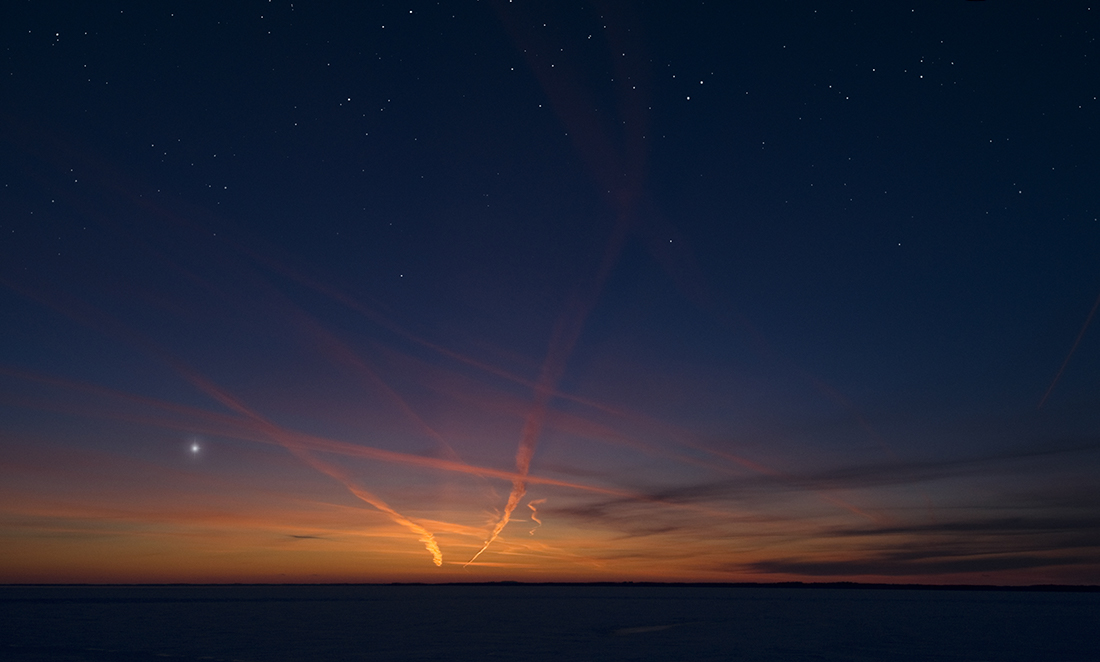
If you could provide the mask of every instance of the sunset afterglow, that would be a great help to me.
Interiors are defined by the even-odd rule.
[[[1096,99],[1081,81],[1096,80],[1084,10],[1060,8],[1038,27],[995,2],[836,11],[808,6],[614,3],[604,6],[496,2],[329,8],[270,3],[216,6],[2,10],[9,55],[0,110],[0,309],[0,583],[640,581],[1099,584],[1100,359]]]

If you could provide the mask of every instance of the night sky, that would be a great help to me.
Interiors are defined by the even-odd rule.
[[[1100,7],[1084,2],[493,2],[12,2],[0,13],[0,582],[717,581],[870,581],[979,584],[1100,583],[1100,323],[1093,319],[1100,293]]]

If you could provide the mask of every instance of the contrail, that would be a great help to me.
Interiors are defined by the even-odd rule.
[[[35,299],[109,335],[113,333],[130,339],[145,350],[166,363],[182,377],[207,394],[227,407],[251,420],[268,437],[291,452],[302,461],[338,480],[357,497],[385,513],[394,521],[417,534],[433,557],[434,564],[442,566],[442,554],[432,534],[422,527],[399,513],[379,498],[334,471],[325,470],[334,468],[310,456],[305,448],[298,444],[289,443],[286,431],[267,420],[224,391],[215,384],[181,363],[153,342],[119,322],[79,301],[71,300],[62,305],[39,293],[17,286],[6,279],[0,279],[1,283],[25,295]]]
[[[308,465],[340,482],[358,498],[386,514],[395,522],[416,534],[432,556],[434,564],[441,567],[443,560],[441,551],[433,535],[422,526],[403,516],[378,497],[354,483],[346,474],[335,467],[312,456],[304,449],[299,446],[284,441],[285,431],[250,409],[205,378],[182,366],[176,364],[177,371],[194,385],[226,406],[251,419],[273,438]]]
[[[564,372],[568,358],[581,334],[586,318],[593,307],[621,251],[628,225],[627,215],[624,210],[620,215],[596,275],[586,297],[576,297],[567,308],[555,328],[535,391],[535,398],[525,422],[516,456],[516,469],[519,477],[513,481],[513,487],[501,516],[484,545],[467,563],[473,562],[495,541],[508,523],[513,512],[526,493],[529,469],[546,417],[548,408]]]
[[[543,498],[542,499],[534,500],[527,503],[532,512],[531,519],[537,524],[529,532],[530,535],[534,535],[535,530],[542,525],[542,521],[537,516],[537,510],[535,506],[538,504],[544,503],[547,499]]]
[[[0,399],[18,406],[95,418],[104,418],[188,432],[195,432],[261,443],[276,444],[285,448],[324,452],[353,457],[512,481],[524,479],[527,483],[559,487],[646,503],[719,515],[725,514],[715,509],[667,501],[635,492],[533,475],[524,476],[518,473],[443,459],[415,455],[329,439],[279,427],[281,438],[277,439],[254,421],[228,418],[223,414],[145,398],[72,381],[71,387],[142,402],[151,406],[190,412],[213,423],[210,427],[200,427],[195,424],[157,417],[109,412],[100,407],[59,406],[40,400],[6,397],[0,394]],[[18,374],[18,372],[0,368],[0,373]],[[474,529],[465,527],[460,533],[467,534]],[[41,378],[44,383],[53,383],[52,378]]]
[[[253,421],[232,418],[224,414],[135,395],[95,385],[33,374],[0,366],[0,373],[57,386],[130,401],[183,414],[207,421],[207,425],[152,416],[108,411],[101,407],[60,406],[47,400],[15,397],[0,393],[0,401],[15,406],[95,418],[102,418],[189,432],[194,432],[263,443],[275,443],[289,450],[316,451],[451,472],[515,481],[522,477],[517,473],[435,458],[413,455],[319,437],[281,428],[283,440],[275,440]],[[722,515],[720,511],[688,504],[670,502],[627,491],[530,475],[526,475],[526,482],[618,497],[635,501]],[[730,461],[787,484],[805,486],[792,477],[753,461],[684,440],[679,440],[682,444]],[[821,499],[874,521],[880,521],[849,503],[828,494],[828,487],[804,486],[817,493]],[[442,522],[432,522],[435,528],[465,535],[482,535],[479,529]],[[722,466],[709,463],[710,468],[726,471]],[[528,503],[534,512],[533,504],[543,503],[545,498]]]
[[[129,393],[93,384],[29,372],[0,364],[0,374],[63,388],[131,402],[185,416],[190,420],[180,420],[130,413],[109,412],[102,408],[51,405],[48,401],[0,396],[2,400],[21,406],[70,414],[119,420],[169,429],[209,434],[270,444],[270,438],[252,419],[244,420],[220,413]],[[281,428],[283,438],[280,445],[378,461],[415,466],[440,471],[471,474],[483,478],[495,478],[514,482],[522,477],[519,473],[468,464],[464,462],[409,454],[325,438]],[[689,439],[687,432],[639,414],[623,413],[626,417],[666,430],[676,443],[724,460],[787,484],[797,484],[792,476],[744,457],[715,449]],[[677,507],[682,504],[671,504],[626,491],[538,476],[527,475],[525,482],[560,487]],[[808,486],[824,500],[863,517],[875,519],[859,508],[828,493],[828,487]],[[680,455],[657,453],[668,458],[727,472],[721,465]],[[608,442],[601,434],[612,434],[609,430],[567,427],[571,432]],[[617,441],[644,452],[654,452],[645,444],[638,444],[624,437]],[[528,504],[543,503],[544,498]],[[547,424],[555,425],[553,419],[548,419]]]
[[[457,361],[516,384],[534,389],[538,389],[540,383],[454,351],[413,334],[351,296],[271,260],[257,256],[255,257],[283,273],[376,322],[393,332],[411,341]],[[788,478],[780,472],[743,457],[721,452],[683,439],[684,431],[672,428],[662,422],[589,398],[557,390],[551,393],[552,398],[567,400],[621,418],[638,421],[668,429],[678,444],[723,458],[760,474],[783,480]],[[665,451],[629,438],[608,428],[597,433],[599,425],[589,420],[557,412],[548,412],[548,423],[556,428],[565,422],[587,424],[590,429],[575,432],[604,442],[625,445],[647,453],[664,456],[688,464],[716,468],[711,462]],[[811,374],[795,367],[796,372],[809,381],[820,392],[847,410],[875,443],[889,451],[889,447],[861,413],[841,394]],[[826,496],[826,490],[814,488],[823,500],[868,519],[879,520],[861,509],[834,496]],[[451,397],[471,399],[469,391],[447,392]],[[771,357],[774,353],[762,339],[758,339],[764,353]],[[704,290],[705,286],[695,283],[695,289]]]
[[[541,32],[531,30],[521,17],[513,13],[514,5],[499,1],[494,3],[504,26],[527,61],[598,187],[606,193],[617,214],[616,223],[599,267],[586,293],[573,298],[556,325],[534,394],[534,401],[525,422],[516,456],[516,469],[521,477],[515,481],[501,517],[483,546],[468,564],[477,559],[498,537],[526,492],[526,478],[547,414],[573,349],[619,255],[635,212],[634,205],[639,197],[648,143],[644,139],[647,113],[645,103],[633,84],[627,91],[626,81],[636,74],[641,79],[642,68],[633,71],[630,67],[641,62],[637,48],[626,49],[620,42],[627,35],[615,21],[606,21],[611,26],[606,36],[614,52],[631,51],[631,58],[611,58],[619,93],[618,106],[624,121],[615,128],[624,131],[625,150],[616,149],[609,132],[590,111],[594,104],[579,91],[575,78],[563,71],[543,66],[536,53],[550,51],[552,45]]]
[[[1070,350],[1053,380],[1041,399],[1038,405],[1037,409],[1041,409],[1059,380],[1083,337],[1100,304],[1100,296],[1098,296]]]
[[[377,496],[358,485],[341,470],[310,455],[304,450],[288,446],[287,448],[305,463],[317,470],[333,478],[342,484],[358,498],[386,514],[396,523],[406,528],[419,536],[418,540],[424,544],[428,552],[432,555],[433,561],[436,566],[442,566],[443,562],[442,553],[433,534],[421,525],[400,514]]]
[[[442,555],[432,533],[421,525],[400,514],[383,500],[359,485],[343,471],[310,455],[307,444],[300,443],[297,434],[278,427],[244,405],[204,378],[185,368],[174,365],[187,380],[218,401],[249,419],[263,433],[257,441],[270,439],[287,449],[301,461],[341,483],[358,498],[386,514],[395,522],[417,534],[431,554],[436,565],[442,565]],[[213,434],[247,438],[248,428],[240,429],[242,421],[217,413],[129,394],[91,385],[39,376],[20,371],[7,369],[0,365],[0,373],[70,388],[132,400],[146,405],[201,417],[238,430],[232,432],[218,426],[207,431]],[[194,426],[161,419],[122,414],[110,417],[133,422],[151,424],[163,427],[193,430]],[[92,415],[96,413],[69,407],[68,411]],[[321,445],[322,450],[332,450]]]
[[[55,386],[116,398],[186,415],[205,421],[208,427],[201,427],[193,421],[182,421],[146,415],[114,413],[101,408],[52,405],[46,401],[34,400],[24,397],[6,399],[21,406],[95,418],[105,418],[188,432],[197,432],[262,443],[273,443],[346,456],[511,481],[521,478],[519,473],[444,459],[410,454],[326,438],[281,428],[281,441],[274,440],[253,420],[241,420],[220,413],[132,394],[92,384],[40,375],[0,365],[0,373]],[[567,488],[587,492],[656,503],[664,503],[634,492],[539,476],[526,475],[525,480],[530,483]],[[664,504],[676,507],[680,504]]]
[[[439,443],[445,453],[453,460],[460,459],[451,445],[409,406],[407,402],[374,371],[362,358],[314,319],[292,303],[274,287],[256,275],[249,279],[252,284],[264,287],[269,295],[277,297],[290,317],[314,336],[317,343],[335,363],[349,365],[394,401],[402,412],[423,432]],[[164,209],[134,193],[132,184],[125,183],[116,172],[111,177],[101,174],[110,170],[104,164],[92,163],[88,170],[98,173],[104,186],[120,194],[131,203],[183,228],[204,233],[205,228],[193,221]],[[145,250],[153,253],[161,264],[174,270],[190,282],[231,303],[232,296],[214,283],[179,264],[168,255],[135,236],[129,236],[130,240],[138,243]],[[49,306],[57,308],[56,304],[43,298],[41,294],[29,291],[5,280],[4,284]],[[66,156],[65,163],[75,158],[84,161],[90,160],[55,140],[56,145]],[[272,261],[264,259],[243,245],[236,245],[237,249],[270,266]],[[123,233],[122,228],[108,217],[95,214],[101,222]],[[391,323],[384,323],[386,327],[400,333],[404,332]],[[58,157],[46,159],[60,168]],[[379,322],[389,322],[376,314],[371,318]],[[310,281],[310,285],[320,289],[324,286]],[[340,300],[338,293],[325,292]],[[99,319],[101,326],[105,320]]]
[[[342,367],[351,367],[359,377],[386,395],[410,421],[439,444],[450,459],[461,460],[454,448],[411,407],[360,355],[325,327],[315,318],[289,299],[285,294],[256,274],[250,274],[250,283],[267,294],[272,306],[291,323],[306,331],[312,338],[315,344],[333,364]],[[189,280],[230,303],[234,300],[225,291],[161,254],[159,259]],[[251,254],[243,245],[239,250]]]
[[[510,479],[513,487],[502,516],[483,546],[471,561],[481,555],[499,536],[526,492],[530,482],[556,485],[693,510],[705,510],[680,504],[671,504],[630,492],[529,476],[530,464],[551,402],[555,396],[569,356],[581,334],[586,318],[596,302],[621,250],[629,225],[629,211],[624,204],[597,272],[583,296],[575,295],[556,325],[536,388],[536,398],[528,415],[516,457],[516,472],[507,472],[472,466],[452,460],[443,460],[387,451],[298,434],[289,434],[271,423],[182,365],[153,343],[114,320],[78,301],[69,300],[62,304],[5,281],[6,285],[94,328],[127,338],[166,363],[228,407],[252,420],[260,435],[244,437],[259,441],[271,440],[285,447],[301,459],[308,447],[351,455],[418,465],[485,476],[495,476]],[[411,522],[386,505],[378,508],[404,526]],[[435,558],[435,541],[420,530],[413,529]],[[371,495],[366,501],[372,505],[385,503]],[[357,487],[360,499],[368,493]]]
[[[303,448],[285,440],[286,434],[283,429],[267,420],[221,389],[217,385],[186,367],[173,362],[173,366],[178,373],[198,388],[226,406],[251,419],[270,436],[285,447],[306,464],[340,482],[357,497],[387,515],[396,523],[408,529],[419,536],[419,541],[423,543],[433,558],[434,565],[441,566],[443,562],[442,553],[431,532],[396,511],[381,499],[358,485],[339,469],[312,456]]]
[[[663,457],[683,463],[726,473],[734,473],[725,463],[737,465],[753,472],[790,485],[796,485],[794,477],[761,463],[739,455],[715,449],[699,441],[693,441],[691,432],[639,413],[615,409],[590,400],[592,407],[630,421],[644,424],[650,429],[661,429],[678,445],[707,454],[709,458],[700,458],[668,451],[651,444],[633,438],[599,422],[564,412],[552,410],[548,412],[545,423],[547,427],[604,443],[625,447],[657,457]],[[449,396],[467,401],[482,407],[515,414],[521,405],[518,397],[513,403],[479,397],[462,383],[445,391]],[[813,491],[823,500],[858,515],[876,521],[880,520],[856,506],[828,493],[831,489],[826,486],[808,486],[797,482],[798,486]],[[720,458],[726,462],[716,463],[713,458]],[[868,424],[866,429],[873,434]],[[865,423],[861,416],[857,419]]]
[[[451,460],[461,461],[460,457],[454,449],[439,432],[429,425],[394,388],[390,386],[364,358],[322,325],[313,317],[289,301],[285,296],[271,288],[279,297],[283,306],[287,309],[287,314],[297,324],[309,332],[317,345],[335,365],[353,368],[358,375],[392,401],[405,416],[422,432],[437,442]]]

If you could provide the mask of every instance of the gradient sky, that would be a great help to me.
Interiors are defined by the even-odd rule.
[[[640,580],[1100,583],[1100,329],[1089,326],[1100,294],[1100,182],[1097,72],[1100,8],[1087,3],[521,2],[291,3],[6,2],[0,10],[0,565],[0,582]]]

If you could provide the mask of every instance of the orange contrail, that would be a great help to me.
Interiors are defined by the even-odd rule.
[[[1038,405],[1037,409],[1041,409],[1045,403],[1060,378],[1083,337],[1100,304],[1100,296],[1098,296],[1070,350],[1053,380],[1041,399]]]
[[[581,334],[586,318],[594,306],[622,248],[629,223],[625,210],[620,215],[596,275],[585,298],[575,297],[556,325],[535,391],[535,400],[527,416],[516,455],[516,467],[519,477],[513,481],[513,487],[501,516],[484,545],[470,561],[476,560],[498,537],[508,523],[513,512],[526,493],[530,466],[546,417],[549,405],[564,373],[567,361]]]
[[[419,536],[418,540],[423,543],[431,555],[436,566],[442,566],[443,562],[442,553],[433,534],[421,525],[400,514],[377,496],[358,485],[341,470],[310,455],[304,450],[287,446],[297,457],[315,469],[333,478],[342,484],[359,499],[369,504],[387,515],[396,523],[408,529]]]
[[[172,366],[186,379],[198,388],[228,407],[252,420],[270,436],[293,453],[298,458],[315,469],[339,481],[358,498],[386,514],[396,523],[408,529],[419,536],[419,541],[423,543],[433,558],[434,565],[441,566],[443,562],[442,553],[432,533],[420,525],[399,513],[375,495],[359,486],[341,470],[312,456],[303,448],[287,441],[285,431],[249,408],[221,389],[214,383],[182,365],[177,363]]]
[[[103,331],[112,332],[130,339],[151,354],[161,359],[188,381],[224,405],[252,420],[266,436],[291,451],[296,457],[316,468],[321,468],[313,463],[314,459],[307,454],[305,449],[289,442],[286,432],[247,407],[208,380],[185,366],[140,334],[131,330],[121,323],[78,301],[68,301],[66,305],[60,304],[39,293],[19,287],[5,280],[0,280],[4,284],[21,293],[37,300],[85,324]],[[344,485],[358,497],[391,517],[394,521],[418,534],[438,566],[442,564],[441,553],[433,537],[422,527],[402,516],[380,499],[354,484],[347,481]],[[327,474],[335,478],[340,479],[337,475]]]
[[[411,335],[402,331],[393,323],[383,324],[392,331],[396,331],[405,337],[437,351],[445,355],[487,371],[498,376],[504,377],[525,383],[533,387],[537,390],[540,384],[531,382],[522,378],[509,374],[504,371],[483,363],[481,363],[452,351]],[[430,465],[424,462],[417,456],[398,454],[393,454],[388,457],[381,457],[380,454],[385,452],[372,453],[378,449],[364,449],[364,453],[347,453],[367,457],[373,457],[385,461],[399,462],[423,466],[430,466],[435,469],[451,471],[463,471],[474,474],[484,476],[486,475],[485,471],[479,468],[468,465],[461,469],[458,463],[449,466],[435,465]],[[530,462],[534,452],[534,445],[537,444],[537,438],[539,433],[536,429],[534,440],[532,441],[526,461],[526,468],[515,473],[509,472],[499,472],[496,476],[513,480],[513,486],[518,478],[522,478],[524,483],[523,488],[524,495],[526,492],[526,484],[531,483],[540,482],[537,478],[528,476]],[[1096,305],[1094,305],[1093,309],[1066,359],[1040,404],[1040,409],[1050,393],[1061,375],[1082,337],[1096,309]],[[565,394],[555,389],[546,395],[545,401],[542,412],[543,420],[538,423],[538,429],[547,423],[546,416],[551,416],[555,413],[548,410],[548,403],[557,397],[568,398],[581,402],[582,400],[569,394]],[[762,466],[740,458],[731,458],[727,457],[727,459],[733,459],[733,461],[766,475],[775,476],[777,472],[773,472]],[[155,212],[162,215],[170,215],[170,213],[153,207],[148,201],[141,201],[134,197],[131,192],[130,196],[133,203],[146,208],[150,208]],[[608,166],[607,160],[616,156],[609,151],[600,151],[599,156],[588,159],[591,161],[606,161],[599,165]],[[567,122],[578,119],[578,115],[575,113],[563,112],[563,119]],[[587,489],[587,486],[573,485],[558,482],[553,484],[560,484],[581,489]],[[869,427],[863,419],[857,415],[857,420],[870,432]],[[641,163],[642,159],[627,159],[627,163]],[[198,277],[185,271],[184,274],[194,280],[198,280]],[[207,281],[202,281],[201,284],[214,291],[211,285]],[[230,424],[235,427],[243,422],[230,420]],[[589,401],[584,403],[596,408],[599,404]],[[517,450],[517,469],[519,469],[520,459],[520,452]],[[575,133],[571,131],[571,135],[585,135],[585,132],[579,131]],[[627,147],[643,144],[636,141],[627,145]],[[308,443],[299,435],[298,440],[303,443]],[[520,495],[513,509],[517,506],[523,495]],[[613,410],[603,407],[599,407],[606,411],[613,412]],[[264,441],[266,439],[257,439],[253,435],[252,440]],[[115,188],[127,192],[125,188],[119,187]],[[208,412],[208,416],[214,416],[214,412]],[[458,458],[452,455],[450,459],[457,460]],[[695,447],[710,452],[709,449]],[[321,443],[328,440],[315,440]],[[608,167],[607,171],[613,170],[613,167]],[[1100,297],[1096,302],[1100,305]],[[618,491],[618,494],[624,495],[626,494]],[[285,433],[288,432],[284,429],[280,429]],[[446,443],[437,438],[446,446]],[[617,493],[610,490],[608,493]],[[555,96],[552,91],[550,96]],[[368,375],[371,371],[367,368]],[[588,133],[589,137],[591,137],[591,132]],[[388,388],[384,383],[382,386]],[[370,376],[377,378],[377,375]],[[262,427],[261,425],[261,437],[262,435]],[[329,449],[339,453],[334,449]],[[177,266],[177,269],[182,269]]]
[[[542,521],[537,516],[537,512],[536,505],[546,502],[546,498],[530,501],[527,504],[532,512],[531,519],[537,524],[529,532],[530,535],[534,535],[535,530],[542,525]]]
[[[534,401],[526,418],[516,456],[516,468],[521,478],[513,482],[513,488],[500,518],[483,547],[469,562],[476,560],[498,537],[526,492],[526,479],[549,407],[565,369],[569,357],[619,255],[634,214],[633,206],[640,192],[647,144],[644,140],[646,108],[633,84],[628,94],[629,66],[635,62],[638,50],[632,47],[630,62],[625,58],[611,58],[618,85],[620,112],[625,116],[621,128],[626,140],[625,150],[618,150],[612,142],[609,131],[597,121],[590,110],[593,105],[563,71],[542,65],[538,58],[538,52],[550,52],[550,45],[540,32],[527,29],[528,24],[515,14],[513,5],[496,2],[497,13],[516,45],[524,53],[529,65],[597,185],[607,194],[619,214],[602,260],[585,296],[575,297],[556,325],[534,394]],[[614,21],[607,21],[611,26],[608,36],[610,46],[620,46],[625,34]]]

